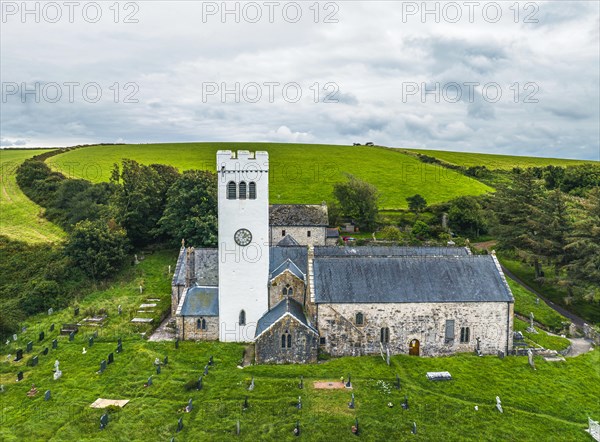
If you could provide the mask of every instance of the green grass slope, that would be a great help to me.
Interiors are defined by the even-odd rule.
[[[42,208],[25,196],[19,188],[16,182],[15,173],[17,168],[23,161],[48,150],[10,150],[0,150],[1,183],[0,204],[0,235],[4,235],[11,239],[32,243],[60,241],[64,236],[64,232],[59,227],[48,221],[42,215]]]
[[[318,203],[331,198],[334,183],[344,180],[344,173],[351,173],[376,186],[381,191],[380,208],[407,208],[405,198],[418,193],[424,196],[430,204],[448,200],[461,195],[477,195],[494,190],[475,180],[436,165],[424,164],[412,156],[393,150],[362,146],[353,146],[253,143],[182,143],[168,144],[95,146],[78,149],[55,156],[48,160],[52,167],[70,176],[80,177],[95,182],[108,180],[113,164],[125,158],[133,159],[143,164],[160,163],[173,165],[181,171],[188,169],[200,169],[215,170],[215,155],[217,150],[267,150],[270,155],[270,203]]]
[[[550,165],[566,167],[581,164],[592,163],[592,161],[536,157],[516,156],[492,154],[474,153],[456,152],[432,150],[408,149],[403,149],[411,152],[430,156],[455,165],[467,167],[476,166],[485,166],[489,169],[509,170],[515,167],[520,167],[524,168],[531,167],[542,167]]]
[[[237,344],[184,341],[177,350],[171,342],[159,343],[144,341],[139,328],[129,322],[137,307],[148,298],[160,298],[159,311],[168,307],[170,277],[166,266],[174,263],[176,252],[159,252],[148,256],[137,266],[129,268],[111,288],[93,293],[79,303],[83,315],[105,307],[110,317],[91,348],[87,339],[96,328],[82,328],[73,343],[59,334],[59,324],[76,321],[72,309],[30,318],[26,332],[8,346],[0,342],[0,381],[5,390],[0,396],[0,441],[70,440],[129,441],[164,441],[175,437],[176,441],[279,440],[297,440],[292,433],[295,423],[300,422],[303,441],[350,440],[355,417],[359,419],[362,440],[469,441],[493,440],[546,441],[588,441],[587,418],[600,415],[600,374],[598,370],[600,349],[562,362],[550,363],[536,356],[536,371],[530,369],[526,357],[478,357],[468,354],[436,358],[393,356],[390,367],[379,356],[349,357],[308,365],[256,366],[238,369],[243,347]],[[130,403],[123,409],[109,410],[110,420],[106,430],[99,430],[99,420],[104,411],[88,406],[99,397],[110,399],[129,399]],[[350,390],[314,390],[313,382],[319,380],[336,381],[351,374],[357,408],[349,410]],[[211,354],[216,362],[203,381],[204,389],[186,391],[184,384],[197,381]],[[123,350],[101,375],[96,373],[102,359],[115,350],[118,337],[123,337]],[[34,341],[33,350],[20,362],[9,362],[5,356],[30,341]],[[430,382],[424,374],[429,371],[449,371],[455,380],[445,382]],[[158,356],[162,361],[166,355],[169,362],[157,376],[153,363]],[[52,368],[58,358],[64,377],[54,382]],[[56,338],[60,343],[46,357],[40,352]],[[495,408],[495,396],[501,397],[504,413],[500,414]],[[40,392],[31,398],[26,395],[33,382]],[[190,397],[195,405],[190,414],[183,411]],[[40,365],[32,367],[26,364],[36,354]],[[406,394],[411,408],[403,410],[400,405]],[[401,376],[401,390],[394,389],[395,375]],[[411,422],[417,422],[418,435],[410,435]],[[184,430],[176,434],[178,418],[183,418]],[[24,371],[23,382],[15,383],[17,371]],[[242,411],[242,403],[247,395],[250,408]],[[148,388],[143,385],[152,374],[154,384]],[[253,376],[256,388],[250,392],[247,388]],[[304,389],[298,389],[299,376],[304,376]],[[46,331],[45,340],[38,342],[39,331]],[[241,435],[235,436],[236,423],[239,419]],[[302,409],[296,409],[298,396],[302,397]],[[50,389],[52,398],[46,402],[43,396]],[[119,317],[115,308],[123,305],[123,314]],[[58,325],[53,332],[48,331],[52,322]],[[143,295],[138,291],[141,283],[145,287]]]

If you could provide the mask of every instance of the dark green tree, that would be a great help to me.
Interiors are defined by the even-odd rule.
[[[116,190],[113,203],[117,222],[126,229],[129,238],[134,246],[144,246],[160,238],[160,231],[158,223],[166,206],[168,190],[180,175],[174,167],[154,164],[147,166],[140,164],[133,160],[124,159],[121,168],[115,163],[111,176],[111,182],[118,185]]]
[[[352,218],[360,228],[372,231],[375,227],[378,213],[377,201],[378,203],[379,193],[376,187],[348,173],[346,182],[335,183],[333,191],[335,197],[338,201],[341,209],[345,216]]]
[[[409,210],[417,215],[423,211],[427,206],[427,200],[419,194],[418,194],[405,198],[408,204]]]
[[[483,209],[478,199],[472,196],[463,196],[455,199],[450,202],[450,207],[448,211],[448,219],[449,225],[455,232],[470,234],[478,238],[481,233],[485,233],[487,229],[486,213]]]
[[[162,233],[171,238],[172,243],[176,245],[180,243],[181,239],[185,239],[188,243],[198,247],[207,247],[216,246],[217,240],[217,179],[215,174],[207,171],[190,170],[183,173],[171,187],[167,194],[167,204],[159,224]]]
[[[123,266],[127,259],[128,243],[126,232],[113,221],[89,221],[85,220],[76,224],[73,230],[69,235],[65,250],[66,255],[72,259],[74,263],[90,277],[96,280],[112,277]]]

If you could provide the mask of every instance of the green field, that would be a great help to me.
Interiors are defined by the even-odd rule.
[[[27,321],[27,331],[8,346],[0,342],[0,381],[5,390],[0,396],[0,441],[73,440],[142,441],[229,440],[234,438],[237,420],[241,428],[240,440],[296,440],[292,433],[295,422],[300,422],[303,440],[318,441],[345,440],[352,438],[350,430],[355,418],[359,419],[362,440],[449,440],[587,441],[587,418],[600,416],[600,374],[597,369],[600,360],[600,350],[553,364],[536,356],[536,372],[530,368],[525,357],[478,357],[468,354],[436,358],[393,356],[390,367],[379,356],[347,357],[310,365],[254,366],[238,369],[243,347],[237,344],[182,341],[178,350],[172,342],[155,343],[146,341],[140,333],[149,331],[129,323],[139,305],[148,298],[159,298],[158,313],[168,310],[170,279],[167,266],[175,262],[176,252],[163,251],[148,255],[136,267],[129,267],[110,289],[94,292],[78,303],[81,313],[76,319],[71,308],[48,315],[38,315]],[[59,335],[59,324],[76,321],[103,308],[108,311],[109,319],[91,348],[88,339],[96,328],[81,328],[74,341]],[[99,397],[107,399],[130,399],[126,408],[109,410],[110,420],[106,430],[99,430],[100,410],[89,407]],[[334,381],[352,375],[357,409],[349,410],[350,390],[314,390],[313,380]],[[103,374],[96,374],[101,360],[114,351],[118,336],[123,338],[123,353],[115,355],[115,361]],[[187,391],[184,384],[196,382],[211,354],[216,362],[203,381],[204,389]],[[32,352],[19,362],[9,362],[4,355],[13,354],[30,340],[34,343]],[[455,380],[447,382],[431,382],[424,377],[427,371],[449,371]],[[153,367],[154,359],[167,357],[169,361],[159,375]],[[61,379],[53,381],[53,364],[58,358],[63,374]],[[60,343],[46,357],[40,352],[56,338]],[[504,413],[500,414],[495,408],[495,396],[501,397]],[[26,394],[34,383],[40,392],[30,399]],[[190,414],[182,411],[191,397],[195,406]],[[40,365],[32,367],[26,364],[36,354]],[[400,405],[406,395],[411,409],[404,411]],[[411,422],[417,422],[418,435],[410,435]],[[176,434],[178,418],[183,418],[184,430]],[[401,378],[401,390],[394,389],[396,373]],[[257,387],[251,392],[246,389],[253,376]],[[23,382],[15,383],[17,371],[24,371]],[[242,403],[247,395],[250,407],[243,412]],[[304,377],[305,389],[298,389],[300,375]],[[302,397],[302,410],[295,408],[298,396]],[[51,390],[51,399],[46,402],[43,397],[46,390]],[[153,386],[143,387],[152,374]],[[38,340],[39,331],[45,331],[43,342]],[[117,305],[124,307],[122,315],[117,314]],[[51,322],[58,326],[53,332],[49,331]],[[139,293],[139,284],[144,285],[144,294]]]
[[[331,200],[333,184],[344,180],[344,173],[350,173],[375,185],[381,191],[380,208],[407,208],[406,197],[419,193],[431,204],[448,200],[461,195],[477,195],[494,190],[473,179],[436,165],[424,164],[412,156],[396,151],[377,147],[256,143],[183,143],[178,144],[120,145],[84,147],[55,156],[48,160],[52,167],[70,176],[80,177],[95,182],[108,180],[114,163],[128,157],[144,164],[160,163],[173,165],[181,171],[189,169],[202,169],[215,170],[215,155],[217,150],[267,150],[270,154],[270,203],[320,203],[324,200]]]
[[[48,150],[8,150],[0,150],[1,183],[0,206],[0,235],[4,235],[11,239],[32,243],[60,241],[64,236],[64,232],[57,226],[49,222],[42,215],[44,210],[23,194],[16,183],[15,174],[16,169],[23,161]]]
[[[421,154],[437,158],[441,160],[455,165],[467,167],[478,166],[485,166],[489,169],[509,170],[515,167],[527,168],[528,167],[542,167],[551,165],[564,167],[587,163],[591,163],[592,161],[536,157],[516,156],[478,153],[469,153],[431,150],[409,149],[404,149],[410,152]]]

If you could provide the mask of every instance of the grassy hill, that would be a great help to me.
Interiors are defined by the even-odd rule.
[[[591,163],[592,161],[550,158],[503,155],[476,153],[455,152],[432,150],[410,149],[402,149],[411,152],[430,156],[455,165],[467,167],[478,166],[485,166],[489,169],[505,170],[509,170],[515,167],[520,167],[524,168],[531,167],[542,167],[550,165],[567,167],[580,164]]]
[[[46,220],[41,214],[42,209],[23,194],[16,183],[15,174],[16,169],[23,161],[48,150],[20,150],[11,149],[7,150],[0,150],[1,183],[0,204],[0,235],[4,235],[10,238],[31,243],[60,241],[64,236],[62,229]]]
[[[436,165],[422,163],[414,157],[395,150],[361,146],[311,145],[260,143],[181,143],[168,144],[93,146],[74,150],[51,158],[47,161],[56,169],[66,174],[87,179],[94,182],[108,181],[113,164],[124,158],[130,158],[144,164],[160,163],[173,165],[181,171],[188,169],[200,169],[215,170],[215,155],[217,150],[267,150],[270,154],[270,202],[275,203],[317,203],[331,199],[333,183],[344,180],[344,173],[350,173],[375,185],[381,191],[380,208],[407,208],[406,197],[419,193],[430,203],[445,201],[461,195],[477,195],[494,190],[475,180]]]
[[[378,356],[339,358],[313,365],[255,366],[238,369],[243,347],[238,344],[182,342],[177,350],[172,342],[158,343],[145,341],[139,332],[149,331],[129,323],[140,304],[148,298],[160,298],[158,310],[168,309],[170,276],[166,268],[175,261],[176,252],[158,252],[148,256],[137,266],[129,268],[111,288],[93,293],[79,303],[81,315],[76,319],[71,308],[48,315],[42,314],[28,320],[26,333],[19,333],[18,341],[0,345],[0,381],[5,390],[0,396],[1,416],[0,441],[120,440],[161,441],[230,440],[235,437],[236,421],[240,421],[241,431],[240,440],[297,440],[292,433],[296,421],[300,423],[303,440],[316,441],[345,440],[352,438],[350,430],[356,417],[360,420],[361,440],[469,441],[492,440],[553,440],[586,441],[590,438],[583,430],[587,425],[587,417],[600,415],[598,397],[600,350],[554,364],[536,356],[536,371],[530,368],[525,357],[478,357],[468,354],[436,358],[418,358],[401,355],[393,356],[390,367]],[[107,309],[109,318],[92,347],[87,342],[96,327],[82,327],[73,342],[60,335],[58,326],[97,312],[101,308]],[[351,392],[347,390],[315,390],[312,385],[315,380],[335,381],[352,375],[356,405],[354,410],[347,408]],[[102,411],[88,406],[99,398],[131,400],[124,409],[109,409],[110,421],[105,431],[98,428]],[[96,373],[102,359],[115,350],[118,337],[123,337],[123,350],[101,375]],[[184,389],[187,383],[195,384],[211,354],[216,362],[203,381],[202,391]],[[34,343],[32,352],[19,362],[7,362],[5,355],[25,346],[30,339]],[[424,374],[429,371],[449,371],[455,380],[447,382],[430,382]],[[163,360],[166,355],[169,363],[157,375],[153,364],[156,357]],[[64,377],[54,382],[52,368],[58,358]],[[40,352],[58,338],[58,348],[45,356]],[[504,413],[500,414],[495,408],[495,396],[501,397]],[[31,398],[26,395],[33,382],[40,392]],[[191,397],[194,407],[190,414],[182,411]],[[40,365],[32,367],[26,364],[36,354]],[[183,418],[184,430],[176,434],[178,418]],[[410,435],[411,422],[417,423],[418,435]],[[411,408],[403,410],[400,405],[406,395]],[[15,383],[17,371],[24,371],[23,382]],[[257,387],[251,392],[246,390],[253,376]],[[401,378],[401,390],[394,388],[396,373]],[[247,395],[250,408],[242,411],[242,403]],[[46,390],[51,390],[51,399],[46,402],[43,397]],[[300,375],[304,377],[304,389],[298,389]],[[296,408],[298,396],[302,397],[302,410]],[[44,341],[38,342],[39,331],[45,331]],[[116,314],[117,305],[123,305],[123,315]],[[153,386],[143,387],[152,374]],[[145,288],[143,295],[138,288],[142,282]],[[49,332],[51,322],[58,327]]]

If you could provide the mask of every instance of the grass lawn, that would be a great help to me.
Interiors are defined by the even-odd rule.
[[[0,153],[0,165],[1,169],[0,178],[1,183],[0,206],[0,235],[4,235],[11,239],[32,243],[47,242],[56,242],[64,238],[64,232],[59,227],[45,219],[42,215],[43,209],[24,195],[16,183],[15,173],[18,166],[25,160],[37,154],[45,152],[47,150],[28,150],[2,149]]]
[[[532,311],[534,315],[534,321],[539,323],[551,330],[556,331],[563,329],[565,324],[569,324],[570,320],[557,312],[550,307],[541,299],[538,305],[536,302],[537,296],[526,289],[511,279],[507,277],[507,281],[515,298],[515,312],[527,318]]]
[[[376,186],[381,191],[380,208],[407,208],[406,197],[419,193],[431,204],[448,200],[461,195],[477,195],[492,191],[492,188],[478,181],[439,166],[422,163],[413,156],[394,150],[362,146],[317,145],[259,143],[176,143],[166,144],[96,146],[81,148],[52,157],[48,161],[54,168],[70,176],[80,177],[95,182],[108,180],[114,163],[128,157],[144,164],[160,163],[173,165],[181,171],[189,169],[200,169],[215,170],[215,155],[217,150],[267,150],[270,154],[270,203],[320,203],[324,200],[331,200],[333,184],[345,180],[344,173],[350,173]]]
[[[299,421],[304,440],[319,441],[344,440],[351,438],[351,426],[358,417],[363,440],[489,440],[590,440],[583,430],[587,425],[587,417],[597,418],[600,414],[599,350],[559,363],[550,363],[536,357],[537,371],[530,370],[526,357],[478,357],[468,354],[437,358],[418,358],[401,355],[393,356],[390,367],[378,356],[338,358],[314,365],[254,366],[238,369],[244,347],[238,344],[182,342],[177,350],[172,342],[156,343],[144,340],[138,328],[128,321],[140,304],[150,298],[159,298],[156,315],[168,308],[170,280],[168,265],[174,265],[176,251],[165,251],[147,255],[140,265],[127,269],[111,288],[93,293],[78,303],[81,315],[108,308],[109,319],[91,348],[88,342],[94,328],[80,329],[73,343],[59,333],[59,324],[75,321],[72,308],[31,318],[17,343],[0,344],[0,353],[14,355],[17,346],[24,348],[29,340],[34,342],[33,351],[17,364],[0,357],[0,382],[6,390],[0,394],[0,441],[124,440],[163,441],[175,436],[177,441],[229,440],[234,437],[236,422],[240,420],[241,440],[294,440],[293,427]],[[130,403],[121,410],[109,410],[110,420],[106,430],[99,430],[99,419],[103,412],[88,406],[99,397],[111,399],[129,399]],[[311,386],[314,380],[335,380],[352,375],[357,409],[349,410],[350,390],[316,390]],[[123,338],[123,351],[103,374],[96,374],[101,360],[115,350],[118,336]],[[203,381],[204,389],[187,391],[184,384],[198,380],[211,354],[216,362]],[[453,375],[454,381],[432,382],[425,378],[426,371],[447,371]],[[162,360],[166,355],[169,362],[157,376],[153,365],[156,356]],[[52,371],[57,358],[64,377],[54,382]],[[56,338],[60,343],[46,357],[40,352]],[[32,399],[25,395],[33,382],[40,392]],[[495,409],[495,396],[500,396],[504,409],[503,415]],[[191,397],[195,406],[190,414],[182,411]],[[39,366],[30,368],[27,363],[35,355],[39,356]],[[406,394],[411,409],[405,411],[399,406]],[[184,430],[176,435],[177,421],[182,416]],[[395,374],[400,376],[402,389],[394,389]],[[410,434],[411,423],[416,421],[418,432],[415,437]],[[251,392],[246,390],[253,376],[257,387]],[[24,371],[24,381],[15,383],[16,373]],[[305,389],[298,389],[299,376],[304,376]],[[243,412],[242,403],[247,395],[250,407]],[[143,385],[152,374],[154,384],[148,388]],[[51,390],[52,398],[46,402],[43,397],[46,390]],[[298,396],[302,397],[302,410],[295,408]],[[47,334],[42,342],[38,342],[40,330]],[[115,310],[122,304],[123,313],[120,317]],[[57,325],[55,331],[49,332],[51,322]],[[144,294],[139,292],[139,284],[144,285]]]
[[[427,155],[455,165],[468,167],[475,166],[485,166],[489,169],[493,169],[509,170],[515,167],[520,167],[524,168],[531,167],[543,167],[548,165],[563,166],[563,167],[594,162],[589,161],[565,159],[534,157],[516,156],[476,153],[453,152],[433,150],[405,149],[411,152]]]
[[[542,293],[551,301],[562,306],[591,323],[600,324],[600,304],[596,303],[582,302],[573,302],[567,305],[565,301],[567,295],[567,291],[553,283],[543,283],[535,279],[535,274],[533,266],[511,257],[503,255],[499,255],[500,262],[509,270],[528,285]],[[546,274],[552,274],[553,269],[544,265],[543,269]]]
[[[536,328],[537,333],[531,333],[527,331],[530,322],[515,318],[514,321],[514,331],[521,331],[527,341],[534,346],[539,346],[547,349],[561,351],[567,349],[570,344],[569,340],[560,336],[556,336],[550,335],[543,330],[537,327]]]

